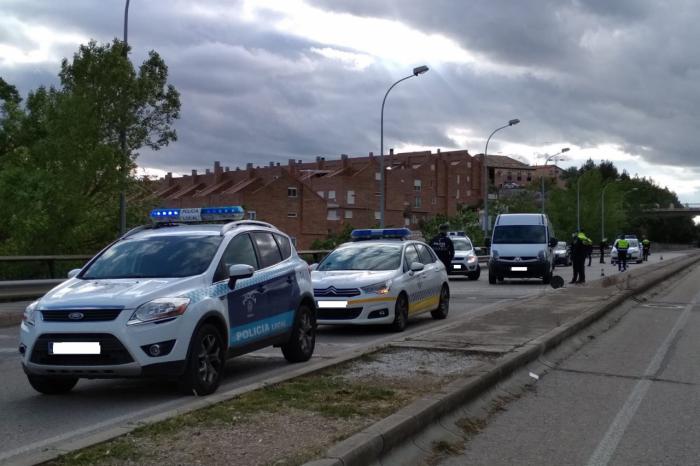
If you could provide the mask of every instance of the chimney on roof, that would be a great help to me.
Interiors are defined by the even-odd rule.
[[[246,166],[246,170],[252,170],[253,168],[253,163],[247,163]]]
[[[437,148],[437,154],[440,154],[441,153],[441,149],[439,148]]]
[[[168,186],[172,186],[173,184],[173,179],[172,172],[167,172],[165,177],[166,185]]]
[[[192,183],[194,186],[197,182],[198,176],[196,168],[191,171]]]
[[[277,167],[281,166],[280,162],[277,162],[276,165]]]
[[[394,155],[394,150],[395,149],[391,148],[389,150],[389,155]]]
[[[205,175],[210,175],[211,173],[210,169],[208,168],[206,168],[205,171]]]
[[[274,162],[272,161],[269,162],[269,167],[274,167]]]
[[[214,179],[215,183],[219,183],[221,181],[223,173],[223,170],[219,161],[215,161],[214,164]]]
[[[289,158],[291,159],[288,159],[288,169],[289,173],[293,176],[296,176],[297,171],[296,162],[296,161],[297,160]]]
[[[317,169],[323,169],[325,159],[323,157],[317,156],[316,161]]]
[[[348,164],[348,160],[349,158],[347,154],[341,154],[341,165],[343,168],[347,168]]]
[[[224,169],[225,172],[229,172],[230,171],[230,167],[228,166],[227,165]]]
[[[240,171],[240,167],[237,166],[235,169],[235,171]]]
[[[297,163],[300,164],[302,164],[302,160],[300,159],[298,159]]]

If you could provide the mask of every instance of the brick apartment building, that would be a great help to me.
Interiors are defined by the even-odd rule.
[[[324,239],[329,233],[340,230],[345,222],[355,227],[371,227],[379,224],[380,178],[380,159],[371,153],[365,157],[350,157],[343,154],[340,159],[328,160],[319,156],[314,163],[290,159],[286,165],[271,162],[266,166],[254,166],[250,162],[245,169],[224,167],[218,162],[203,174],[193,170],[190,175],[175,177],[170,173],[156,183],[155,196],[163,207],[193,207],[223,205],[241,205],[246,209],[247,217],[267,221],[274,224],[294,238],[299,248],[307,249],[315,239]],[[385,155],[386,226],[405,226],[416,229],[420,220],[440,214],[455,215],[460,205],[477,206],[481,203],[481,158],[472,156],[465,150],[438,152],[427,151]]]
[[[541,176],[545,176],[545,179],[549,178],[551,182],[555,184],[560,188],[564,189],[566,186],[566,182],[564,181],[563,174],[565,171],[561,168],[555,165],[539,165],[534,167],[534,173],[535,181],[539,182]]]

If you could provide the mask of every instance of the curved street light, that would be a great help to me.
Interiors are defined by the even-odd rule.
[[[413,77],[426,73],[429,69],[427,66],[423,65],[413,69],[413,74],[400,79],[390,86],[385,95],[383,100],[381,109],[380,150],[380,228],[384,228],[385,224],[385,184],[384,161],[383,138],[383,123],[385,102],[390,91],[399,83]]]
[[[482,192],[484,200],[484,218],[483,223],[484,235],[488,236],[489,223],[488,210],[488,188],[487,157],[488,147],[491,137],[497,132],[501,130],[520,123],[520,120],[516,118],[508,121],[508,124],[495,129],[488,138],[486,144],[482,162]]]
[[[125,129],[121,128],[119,137],[124,166],[123,165],[124,177],[124,186],[123,186],[119,196],[120,214],[120,234],[123,235],[126,231],[126,195],[125,191],[126,187],[126,183],[128,176],[128,162],[126,150],[126,138]],[[128,36],[128,13],[130,0],[126,0],[124,15],[123,34],[124,49],[123,50],[124,58],[127,58],[128,54],[127,50],[128,46],[127,38]]]
[[[562,150],[558,153],[553,155],[547,156],[545,160],[543,172],[547,172],[546,169],[547,164],[550,160],[554,160],[558,156],[570,150],[568,147],[560,149]],[[545,194],[544,177],[544,173],[541,176],[541,199],[542,197],[541,207],[542,211],[541,212],[543,215],[545,212]]]

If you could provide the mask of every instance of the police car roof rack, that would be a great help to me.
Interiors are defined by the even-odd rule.
[[[275,226],[269,223],[255,220],[240,220],[236,221],[230,222],[224,225],[221,230],[221,234],[222,236],[227,232],[235,228],[242,226],[259,226],[268,228],[277,229]]]

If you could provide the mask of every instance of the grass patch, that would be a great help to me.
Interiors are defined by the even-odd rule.
[[[142,444],[166,444],[171,437],[184,429],[195,427],[205,435],[208,428],[215,428],[245,423],[258,413],[284,413],[288,408],[313,412],[330,419],[366,418],[373,420],[386,417],[411,399],[411,393],[346,380],[340,377],[336,369],[301,377],[246,393],[230,400],[160,422],[143,426],[122,437],[69,454],[62,456],[46,464],[58,466],[103,464],[107,462],[133,461],[140,463],[150,457],[157,461]],[[319,455],[320,451],[309,451],[305,449],[294,456],[270,464],[284,466],[301,464]]]
[[[455,455],[459,454],[463,451],[463,447],[460,443],[441,440],[439,441],[433,442],[433,446],[432,448],[434,453],[440,455]]]

